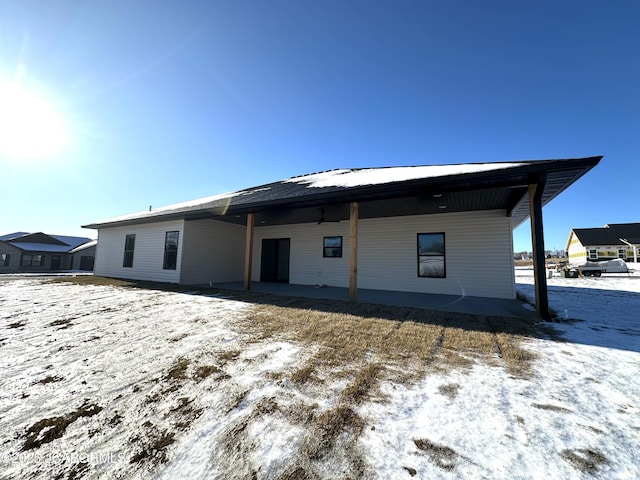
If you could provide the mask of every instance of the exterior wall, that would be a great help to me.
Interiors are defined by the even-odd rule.
[[[9,265],[5,266],[1,255],[0,256],[0,273],[21,272],[48,272],[52,271],[52,257],[57,256],[60,258],[60,265],[54,271],[68,270],[70,265],[71,259],[69,254],[65,252],[54,253],[50,252],[34,251],[23,251],[13,246],[7,242],[0,242],[0,254],[5,254],[10,255],[9,261]],[[44,259],[42,265],[22,265],[22,260],[24,255],[34,256],[39,254]]]
[[[70,263],[70,270],[81,270],[81,259],[86,256],[93,257],[95,261],[96,249],[96,245],[76,252],[72,256]]]
[[[182,263],[181,284],[204,284],[222,282],[243,281],[246,234],[246,227],[213,220],[198,220],[196,221],[185,221],[182,252]]]
[[[412,216],[359,220],[359,233],[358,284],[359,288],[515,299],[515,285],[511,222],[503,210],[460,213]],[[349,280],[349,221],[337,223],[309,224],[259,227],[255,229],[252,281],[260,281],[261,240],[265,238],[291,238],[290,267],[290,283],[311,285],[322,284],[347,288]],[[417,233],[445,233],[446,265],[446,278],[428,278],[418,277]],[[343,258],[322,258],[323,236],[343,235]]]
[[[345,287],[349,286],[349,221],[343,221],[338,223],[329,222],[318,224],[313,223],[276,226],[255,227],[254,234],[252,281],[260,281],[261,254],[262,239],[269,238],[291,238],[289,283],[305,285],[323,285]],[[324,236],[343,236],[343,256],[339,258],[323,258],[323,240]]]
[[[0,273],[4,273],[15,272],[19,271],[22,251],[5,242],[0,242],[0,254],[5,254],[9,255],[9,263],[6,267],[4,264],[3,258],[4,257],[0,256]]]
[[[584,263],[587,259],[587,251],[578,238],[572,231],[570,235],[570,239],[568,243],[569,244],[567,254],[568,252],[569,262],[572,263]]]
[[[94,270],[95,275],[110,277],[176,283],[180,283],[180,277],[182,254],[184,239],[183,220],[169,221],[138,225],[116,227],[99,229]],[[175,270],[163,270],[165,235],[166,231],[180,231],[179,237],[177,265]],[[136,235],[132,267],[123,267],[125,237],[128,233]]]

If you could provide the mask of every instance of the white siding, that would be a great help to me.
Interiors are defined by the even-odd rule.
[[[363,288],[501,298],[515,298],[515,281],[513,263],[511,222],[503,211],[481,211],[479,212],[410,216],[381,219],[361,220],[359,226],[358,288]],[[417,234],[445,232],[446,278],[426,278],[417,276]]]
[[[338,223],[328,222],[320,224],[302,224],[262,227],[256,227],[254,234],[254,250],[252,274],[252,281],[259,281],[260,275],[262,239],[291,238],[290,253],[290,283],[295,284],[308,285],[325,284],[330,286],[347,287],[349,283],[349,258],[348,254],[349,238],[349,221],[343,221]],[[323,258],[323,240],[324,236],[343,236],[343,258]]]
[[[182,253],[182,267],[181,284],[207,284],[211,282],[243,281],[246,232],[247,227],[213,220],[199,220],[197,221],[185,221],[184,228],[184,237]]]
[[[515,298],[515,286],[511,222],[502,210],[463,213],[412,216],[359,220],[358,288],[506,298]],[[347,287],[349,280],[349,221],[337,223],[290,225],[255,228],[252,280],[259,281],[260,275],[261,241],[265,238],[291,238],[290,271],[290,284],[325,284],[332,286]],[[417,276],[417,233],[445,232],[446,264],[446,278],[423,278]],[[323,236],[343,235],[343,258],[322,258]]]
[[[182,246],[184,241],[183,220],[171,221],[129,226],[107,228],[99,229],[94,272],[96,275],[119,278],[179,283],[182,257]],[[179,240],[177,266],[176,270],[163,270],[165,235],[166,231],[180,231]],[[129,234],[136,234],[133,263],[133,267],[129,268],[122,267],[123,263],[125,236]]]

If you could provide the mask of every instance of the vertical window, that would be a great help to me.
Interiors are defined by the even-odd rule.
[[[589,259],[596,260],[598,259],[597,251],[595,249],[591,249],[590,251],[589,249]]]
[[[166,233],[165,238],[164,261],[163,269],[176,270],[178,249],[179,231],[170,231]]]
[[[0,265],[3,266],[9,266],[10,260],[10,254],[2,253],[4,254],[0,254]]]
[[[445,251],[445,237],[444,233],[419,233],[417,237],[418,263],[418,277],[446,278]]]
[[[123,263],[123,267],[133,267],[133,261],[135,245],[135,240],[136,234],[127,234],[125,238],[125,243]]]
[[[342,257],[342,236],[333,236],[329,237],[324,237],[323,244],[323,257],[327,258],[334,257]]]

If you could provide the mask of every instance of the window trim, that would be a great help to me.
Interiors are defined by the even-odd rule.
[[[343,258],[343,236],[324,236],[323,239],[323,258]],[[335,246],[327,245],[327,241],[335,240],[339,240],[339,246]],[[335,251],[339,254],[333,255],[327,254],[330,251]]]
[[[123,268],[132,268],[134,260],[135,244],[136,234],[126,234],[125,239],[123,259]]]
[[[174,230],[165,232],[164,258],[163,263],[163,270],[177,270],[180,230]],[[172,245],[169,240],[170,235],[172,235],[175,234],[175,251],[173,248],[169,249]]]
[[[417,255],[417,276],[420,278],[446,278],[446,243],[445,232],[426,232],[417,234],[417,247],[416,251]],[[431,274],[421,271],[421,259],[431,257],[435,258],[442,257],[441,275],[437,272],[438,268],[437,268],[435,273]],[[420,253],[421,237],[439,237],[431,240],[433,242],[441,239],[442,249],[442,253],[438,252]]]

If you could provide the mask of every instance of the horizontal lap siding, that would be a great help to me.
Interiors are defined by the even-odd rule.
[[[0,253],[9,254],[9,263],[6,267],[2,262],[0,256],[0,273],[16,272],[20,270],[20,266],[22,251],[11,245],[7,243],[0,242]]]
[[[200,220],[196,221],[185,221],[181,284],[204,284],[222,282],[242,281],[243,276],[246,234],[246,227],[213,220]]]
[[[184,238],[183,231],[183,219],[165,222],[121,227],[105,228],[99,230],[94,272],[96,275],[119,278],[179,283]],[[176,230],[180,232],[179,237],[177,266],[176,270],[163,270],[164,256],[165,232]],[[136,234],[133,267],[129,268],[123,267],[123,262],[125,238],[129,234]]]
[[[256,227],[254,235],[254,249],[252,275],[252,281],[260,281],[261,251],[262,239],[291,238],[289,282],[293,284],[309,285],[324,284],[330,286],[347,287],[349,283],[349,263],[348,256],[349,234],[349,221],[344,222],[328,222],[320,224],[314,223],[264,227]],[[323,240],[324,236],[343,236],[343,255],[340,259],[335,257],[329,258],[323,258]]]
[[[359,227],[358,287],[363,288],[501,298],[515,298],[511,222],[502,211],[482,211],[478,212],[412,216],[379,219],[361,220]],[[431,278],[417,277],[417,233],[445,233],[446,269],[446,278]]]
[[[359,235],[358,288],[506,298],[515,298],[515,287],[511,222],[503,210],[462,213],[410,216],[359,220]],[[260,275],[261,243],[264,238],[291,238],[290,267],[290,283],[307,285],[324,284],[331,286],[349,287],[349,221],[337,223],[289,225],[255,228],[252,280],[259,281]],[[446,278],[418,278],[417,233],[445,232],[446,264]],[[322,258],[323,236],[343,236],[343,258]]]

